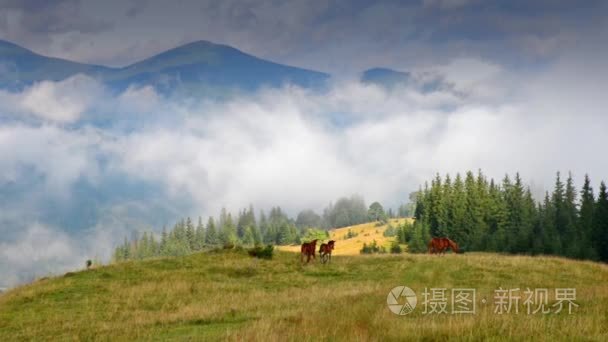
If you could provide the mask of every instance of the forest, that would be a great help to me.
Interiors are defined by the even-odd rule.
[[[577,191],[571,174],[564,180],[558,171],[552,191],[547,191],[542,199],[535,199],[529,187],[525,185],[518,172],[512,177],[506,174],[500,183],[488,178],[479,170],[476,174],[471,171],[457,175],[453,178],[448,174],[443,177],[439,175],[409,196],[409,203],[401,205],[395,213],[392,209],[385,210],[379,202],[374,202],[368,207],[362,197],[356,195],[341,198],[327,206],[321,215],[310,209],[301,211],[294,220],[279,207],[272,208],[267,215],[263,210],[256,215],[253,206],[242,210],[235,217],[223,208],[217,220],[211,216],[204,223],[200,216],[196,223],[190,218],[181,219],[169,231],[164,227],[159,238],[151,231],[133,236],[115,249],[114,260],[140,259],[157,256],[177,256],[220,246],[253,245],[291,245],[314,239],[327,239],[327,229],[349,226],[367,222],[384,221],[388,218],[414,216],[414,224],[405,223],[396,227],[389,225],[384,235],[395,236],[396,242],[408,245],[406,250],[412,253],[425,253],[430,237],[448,237],[457,242],[463,251],[482,251],[517,254],[541,254],[565,256],[571,258],[608,261],[608,195],[606,184],[602,181],[596,198],[589,176],[585,176],[583,187]]]
[[[406,217],[414,209],[409,205],[401,205],[395,214],[391,208],[386,212],[380,203],[374,202],[368,207],[362,197],[354,195],[349,197],[343,197],[328,205],[321,215],[310,209],[301,211],[295,219],[291,218],[278,206],[271,209],[267,215],[263,210],[256,216],[254,206],[241,210],[235,217],[224,208],[217,219],[210,217],[204,222],[200,216],[195,223],[190,217],[178,221],[169,231],[164,227],[159,238],[153,231],[146,231],[141,234],[136,234],[115,249],[113,259],[117,261],[148,258],[158,256],[177,256],[220,246],[232,246],[239,245],[250,246],[266,244],[279,245],[299,244],[300,242],[315,239],[325,239],[329,236],[326,230],[396,217]]]
[[[529,187],[524,184],[518,172],[513,179],[507,174],[499,184],[492,179],[488,180],[480,170],[476,175],[469,171],[463,177],[459,174],[453,179],[448,175],[442,178],[438,175],[418,192],[415,209],[415,222],[410,232],[404,236],[412,251],[424,251],[431,236],[448,237],[455,241],[466,251],[486,251],[523,254],[546,254],[564,256],[572,258],[608,261],[608,195],[605,182],[601,183],[597,197],[594,194],[590,179],[586,174],[582,188],[577,190],[571,173],[564,181],[559,171],[556,176],[553,190],[546,192],[543,199],[535,200]]]

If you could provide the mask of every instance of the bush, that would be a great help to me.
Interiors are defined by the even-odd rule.
[[[393,254],[398,254],[402,253],[402,249],[398,242],[396,241],[394,241],[391,246],[390,251]]]
[[[367,254],[382,253],[386,253],[386,249],[384,247],[380,248],[377,244],[375,240],[373,240],[372,244],[368,245],[364,243],[363,247],[360,251],[361,254]]]
[[[378,227],[386,225],[388,222],[388,220],[384,218],[380,220],[379,220],[375,223],[375,227]]]
[[[350,228],[344,238],[346,240],[352,238],[353,238],[359,235],[358,233],[354,232],[353,232]]]
[[[322,240],[326,239],[329,235],[329,231],[319,229],[309,228],[304,233],[301,237],[299,242],[298,245],[302,242],[309,242],[316,239],[318,240]]]
[[[274,246],[269,244],[266,247],[256,246],[249,250],[248,253],[250,256],[259,258],[264,259],[272,259],[274,252]]]
[[[397,231],[393,225],[389,224],[386,230],[383,232],[383,236],[388,237],[392,237],[397,235]]]

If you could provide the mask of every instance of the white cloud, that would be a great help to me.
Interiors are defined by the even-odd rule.
[[[11,93],[0,91],[0,99],[3,103],[0,108],[5,112],[11,112],[18,115],[25,115],[37,118],[47,122],[58,123],[62,124],[75,122],[80,119],[83,114],[94,106],[96,100],[103,96],[103,88],[98,82],[89,77],[81,75],[77,75],[58,82],[46,81],[41,81],[30,86],[20,93]]]
[[[16,285],[25,280],[32,280],[36,277],[44,276],[73,269],[84,265],[83,252],[78,242],[71,239],[62,231],[54,230],[40,223],[32,222],[19,237],[17,241],[0,241],[0,270],[1,280],[0,285],[4,287]]]
[[[377,200],[392,206],[406,200],[408,193],[437,173],[483,169],[491,176],[500,178],[507,172],[521,171],[524,179],[548,187],[556,170],[572,170],[579,181],[587,171],[597,181],[608,169],[608,162],[589,147],[602,146],[608,121],[603,111],[606,101],[600,90],[605,88],[605,72],[596,68],[599,63],[566,56],[543,73],[504,76],[508,71],[491,63],[475,60],[458,60],[433,70],[459,88],[470,90],[466,98],[447,88],[425,94],[407,87],[390,91],[374,86],[350,82],[335,83],[328,92],[320,93],[295,88],[269,89],[223,103],[204,102],[193,103],[164,100],[148,88],[129,90],[117,98],[110,98],[99,86],[79,87],[79,80],[30,88],[23,93],[10,95],[21,100],[7,106],[18,106],[34,91],[51,106],[36,108],[43,123],[24,120],[11,116],[12,120],[0,122],[0,190],[19,183],[28,194],[43,193],[59,203],[77,195],[73,188],[82,177],[101,190],[120,192],[124,189],[102,189],[116,174],[128,181],[157,185],[165,191],[154,195],[110,197],[109,203],[93,203],[104,208],[102,218],[91,224],[88,233],[67,237],[63,227],[48,227],[26,214],[37,212],[46,202],[13,203],[7,198],[0,198],[0,204],[8,203],[15,215],[0,215],[0,231],[11,233],[11,243],[3,242],[2,264],[29,270],[28,264],[79,266],[91,252],[107,257],[113,243],[122,240],[127,230],[142,226],[133,216],[149,216],[159,206],[168,208],[169,215],[213,215],[223,206],[236,210],[252,203],[260,210],[279,204],[293,214],[298,210],[310,207],[319,209],[339,196],[359,193],[369,201]],[[88,121],[90,112],[106,112],[109,108],[116,110],[110,118],[117,121],[135,118],[130,129],[123,130],[119,126],[95,127]],[[22,170],[24,165],[34,169],[39,181],[28,189]],[[15,232],[6,222],[19,219],[26,220],[23,233]],[[85,91],[84,97],[74,97],[75,88]],[[67,114],[61,110],[61,102],[80,104],[65,106]],[[159,219],[151,228],[159,229],[165,223]],[[14,278],[23,274],[3,271]],[[73,122],[75,127],[64,127],[65,122]]]

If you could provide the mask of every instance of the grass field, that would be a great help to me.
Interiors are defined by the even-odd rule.
[[[449,338],[461,340],[565,340],[608,340],[608,265],[549,257],[506,256],[491,254],[448,255],[441,257],[426,255],[335,256],[332,264],[324,265],[317,262],[302,266],[294,253],[278,252],[273,260],[252,259],[243,251],[222,251],[196,254],[184,257],[122,263],[41,280],[12,290],[0,296],[0,341],[45,340],[250,340],[278,341],[359,340],[445,340]],[[518,314],[495,314],[492,299],[496,288],[576,288],[578,308],[572,313],[526,315],[522,305]],[[474,315],[422,314],[421,293],[425,287],[475,288],[477,292],[477,309]],[[389,291],[397,285],[407,285],[418,293],[419,306],[410,315],[398,316],[388,310],[386,300]],[[480,304],[483,298],[490,300],[487,305]]]
[[[385,237],[383,234],[389,224],[377,226],[375,222],[361,224],[342,228],[333,229],[329,231],[331,237],[324,241],[332,240],[336,241],[335,249],[331,255],[358,255],[364,243],[370,244],[375,240],[378,245],[386,247],[387,251],[390,249],[391,242],[396,238],[392,237]],[[279,250],[294,252],[300,252],[300,246],[278,246]],[[412,221],[412,219],[406,218],[390,219],[389,223],[396,227],[405,221]],[[345,239],[349,230],[358,234],[356,237]]]

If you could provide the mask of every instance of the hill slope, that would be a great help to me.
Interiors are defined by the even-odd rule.
[[[199,340],[237,339],[260,340],[301,340],[303,336],[310,340],[396,340],[411,339],[444,340],[450,337],[467,340],[573,340],[578,339],[605,340],[608,336],[608,266],[600,264],[545,257],[505,256],[489,254],[450,255],[442,257],[426,255],[336,256],[328,266],[315,263],[302,266],[294,253],[279,252],[273,260],[252,259],[243,252],[223,251],[182,257],[118,264],[39,281],[10,291],[0,297],[0,340],[69,340],[73,339],[136,340],[194,339]],[[495,289],[500,288],[549,288],[551,304],[554,288],[576,288],[578,308],[572,313],[526,315],[522,306],[519,313],[496,315],[492,303]],[[477,310],[475,314],[423,314],[421,295],[425,287],[475,288],[477,292]],[[397,316],[388,310],[386,302],[389,291],[399,285],[410,286],[418,295],[418,307],[408,316]],[[491,301],[483,306],[481,298]]]
[[[23,87],[39,81],[59,81],[78,74],[83,74],[95,77],[103,77],[113,69],[101,66],[79,63],[61,59],[48,57],[40,55],[17,45],[6,41],[0,40],[0,89],[18,90]]]
[[[386,237],[382,234],[388,228],[388,224],[377,226],[375,222],[371,222],[362,224],[329,230],[330,237],[323,241],[336,240],[335,248],[332,255],[359,255],[364,243],[370,245],[374,240],[380,246],[384,246],[388,251],[392,242],[396,239],[393,237]],[[292,252],[300,252],[300,246],[277,246],[280,250]],[[399,219],[390,219],[389,223],[395,227],[405,221],[410,221],[412,220],[404,217]],[[346,238],[349,231],[358,235],[354,237]]]

